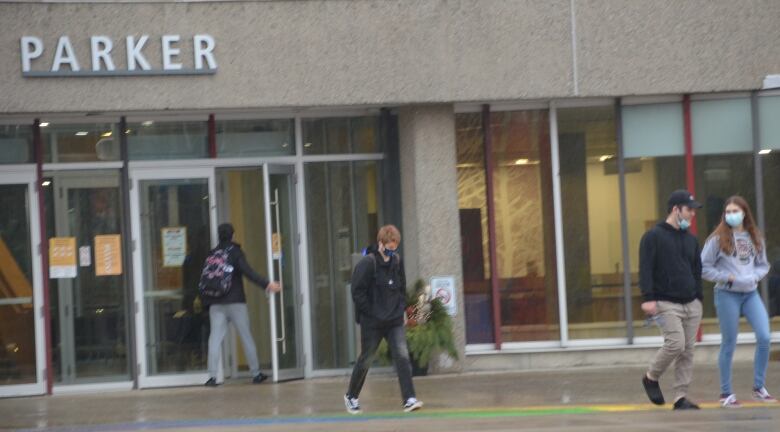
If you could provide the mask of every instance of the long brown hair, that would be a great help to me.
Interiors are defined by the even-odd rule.
[[[730,255],[734,253],[735,248],[732,228],[725,222],[725,209],[730,204],[734,204],[741,208],[744,214],[743,227],[749,234],[752,242],[757,252],[761,254],[762,248],[762,234],[756,225],[752,212],[749,205],[745,199],[740,196],[736,195],[728,198],[724,204],[724,208],[719,225],[718,225],[709,237],[718,236],[720,249],[724,252]]]

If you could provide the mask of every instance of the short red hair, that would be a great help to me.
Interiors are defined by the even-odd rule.
[[[377,242],[384,244],[394,241],[400,244],[401,236],[400,232],[396,226],[392,225],[385,225],[379,229],[377,236]]]

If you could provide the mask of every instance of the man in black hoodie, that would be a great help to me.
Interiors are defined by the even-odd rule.
[[[404,265],[396,251],[401,239],[399,230],[393,225],[382,226],[377,235],[377,249],[371,251],[359,261],[354,270],[351,280],[352,297],[356,307],[356,318],[361,327],[361,353],[354,367],[348,390],[344,397],[345,406],[350,414],[358,414],[361,410],[358,397],[381,340],[386,339],[397,371],[402,397],[403,410],[409,412],[421,408],[423,404],[416,399],[412,380],[411,365],[405,336],[404,315],[406,300],[406,281]]]
[[[675,361],[675,396],[674,409],[700,409],[696,404],[687,399],[687,392],[693,376],[693,358],[695,341],[702,315],[702,291],[700,250],[697,239],[687,231],[700,205],[687,190],[676,190],[670,196],[668,202],[668,214],[666,220],[659,223],[644,234],[640,244],[640,286],[643,297],[642,310],[661,328],[664,338],[664,345],[656,354],[642,380],[643,385],[650,401],[660,406],[665,403],[658,381],[670,364]]]
[[[208,365],[209,378],[205,385],[209,387],[217,386],[217,372],[222,342],[227,331],[227,323],[231,321],[239,332],[253,378],[253,383],[259,384],[269,377],[260,372],[256,348],[249,326],[249,318],[245,294],[243,287],[243,275],[259,286],[265,288],[267,293],[278,292],[281,288],[278,282],[270,282],[250,267],[240,246],[232,241],[234,232],[233,226],[227,222],[218,227],[219,244],[214,248],[228,251],[228,263],[233,269],[230,289],[223,297],[213,297],[203,296],[202,300],[203,306],[209,309],[210,327]]]

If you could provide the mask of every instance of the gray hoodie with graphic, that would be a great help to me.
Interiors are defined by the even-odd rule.
[[[770,267],[767,261],[765,244],[762,244],[762,253],[757,252],[748,232],[734,232],[735,250],[730,256],[720,249],[718,236],[712,236],[706,241],[701,254],[703,279],[716,283],[715,288],[736,292],[750,292],[756,289],[758,282],[766,276]],[[729,275],[735,275],[734,282],[728,283]]]

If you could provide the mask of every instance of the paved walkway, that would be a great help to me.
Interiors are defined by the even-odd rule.
[[[409,414],[401,412],[398,384],[393,376],[370,376],[361,398],[364,413],[354,417],[344,412],[342,399],[347,377],[308,380],[276,384],[251,385],[244,380],[213,389],[197,387],[61,396],[8,399],[0,400],[0,429],[54,431],[248,431],[252,430],[361,431],[423,430],[430,431],[498,431],[521,430],[644,431],[675,430],[698,431],[751,431],[780,430],[780,404],[749,403],[752,372],[750,364],[736,364],[735,369],[735,392],[746,402],[744,408],[724,410],[718,407],[717,367],[697,365],[691,397],[702,404],[701,412],[672,412],[670,406],[656,407],[648,403],[640,384],[642,368],[601,368],[552,371],[501,373],[474,373],[416,378],[417,394],[426,404],[424,410]],[[768,389],[780,396],[780,363],[770,362]],[[666,394],[671,397],[671,372],[661,382]]]

